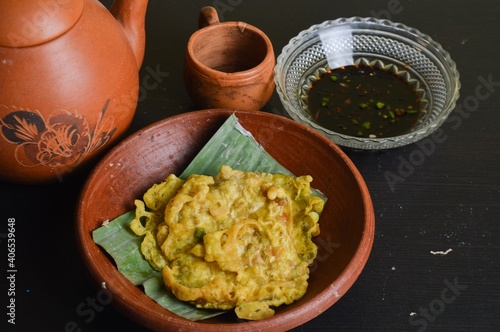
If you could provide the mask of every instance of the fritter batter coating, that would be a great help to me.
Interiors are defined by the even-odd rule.
[[[152,267],[162,272],[165,284],[179,300],[191,302],[199,308],[234,309],[239,318],[253,320],[268,318],[274,315],[272,307],[290,303],[301,298],[306,291],[309,268],[317,254],[317,247],[311,238],[319,234],[318,218],[324,207],[323,199],[313,195],[310,186],[311,176],[296,177],[278,174],[243,172],[223,165],[217,176],[192,175],[185,182],[171,174],[163,183],[153,186],[144,196],[144,201],[136,200],[136,217],[131,224],[132,230],[138,235],[144,235],[141,251]]]

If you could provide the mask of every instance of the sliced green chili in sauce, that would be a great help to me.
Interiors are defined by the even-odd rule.
[[[400,77],[381,69],[364,66],[351,65],[335,69],[322,75],[311,87],[308,97],[308,109],[313,120],[320,125],[330,130],[350,136],[369,137],[391,137],[408,133],[417,122],[421,107],[419,98],[414,88]]]

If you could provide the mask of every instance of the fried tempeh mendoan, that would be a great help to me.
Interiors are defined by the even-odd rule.
[[[136,216],[130,225],[133,231],[144,238],[141,247],[142,252],[153,268],[162,272],[165,284],[179,300],[191,302],[199,308],[234,309],[239,318],[254,320],[271,317],[274,313],[273,307],[290,303],[302,297],[306,291],[309,268],[317,254],[317,247],[312,241],[312,237],[319,234],[319,216],[324,206],[324,200],[312,194],[310,186],[313,177],[239,171],[223,165],[217,176],[192,175],[185,181],[171,174],[163,183],[154,185],[143,197],[144,201],[136,200]]]

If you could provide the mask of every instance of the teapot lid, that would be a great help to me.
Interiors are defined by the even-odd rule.
[[[0,21],[0,46],[9,47],[20,47],[31,46],[43,43],[49,41],[58,37],[73,27],[81,16],[84,8],[84,0],[0,0],[0,13],[2,13],[2,18]]]

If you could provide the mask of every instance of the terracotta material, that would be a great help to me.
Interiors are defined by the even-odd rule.
[[[0,180],[19,183],[43,183],[61,180],[93,159],[119,138],[129,126],[135,112],[138,97],[139,81],[138,72],[143,59],[145,42],[144,23],[147,0],[116,0],[110,12],[96,0],[2,0],[0,4],[1,17],[0,24],[0,165]]]
[[[316,264],[312,266],[309,287],[304,297],[293,304],[279,307],[273,318],[260,321],[240,322],[232,313],[204,321],[192,322],[177,316],[162,308],[144,294],[140,288],[134,286],[119,273],[110,259],[92,240],[91,232],[107,220],[112,219],[134,208],[134,199],[142,197],[143,193],[154,183],[160,182],[170,173],[180,174],[193,158],[233,111],[229,110],[206,110],[188,113],[163,120],[144,129],[127,138],[101,160],[89,177],[81,193],[77,211],[77,237],[83,258],[98,288],[103,281],[113,296],[113,304],[128,317],[154,330],[199,331],[280,331],[290,329],[316,317],[341,298],[354,283],[367,262],[374,238],[374,212],[369,192],[361,175],[349,158],[332,142],[312,129],[286,118],[264,112],[244,111],[235,112],[242,126],[251,132],[267,151],[292,172],[297,175],[309,174],[313,176],[313,186],[323,192],[329,199],[320,221],[321,233],[316,240],[319,250]]]
[[[199,108],[228,108],[244,110],[260,110],[269,100],[274,92],[275,84],[273,79],[274,75],[275,58],[273,48],[270,40],[262,31],[251,25],[241,22],[220,22],[216,10],[208,6],[201,10],[199,18],[199,29],[189,39],[185,58],[184,73],[185,86],[190,96]]]

